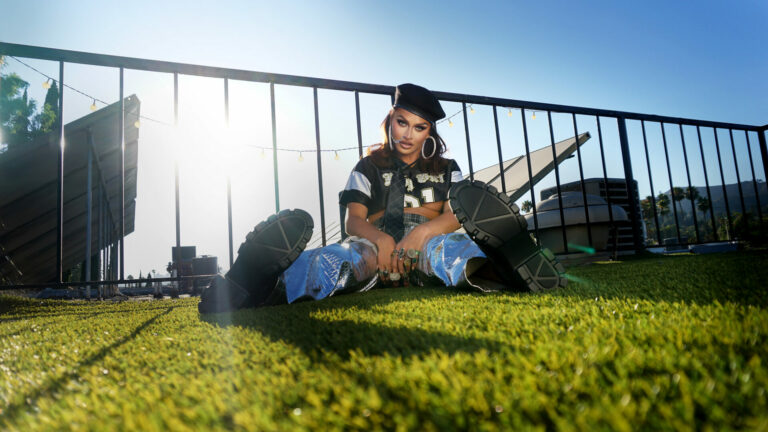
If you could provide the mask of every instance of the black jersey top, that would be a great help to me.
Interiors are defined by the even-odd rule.
[[[404,207],[419,207],[428,203],[448,200],[448,192],[452,184],[463,179],[461,171],[457,163],[452,158],[440,174],[431,174],[422,172],[415,166],[407,166],[398,159],[393,158],[395,165],[387,168],[378,167],[372,160],[370,156],[366,156],[357,163],[350,176],[346,186],[340,197],[340,205],[346,205],[353,201],[367,206],[369,215],[385,209],[387,201],[387,193],[395,170],[402,169],[405,180],[405,186]]]

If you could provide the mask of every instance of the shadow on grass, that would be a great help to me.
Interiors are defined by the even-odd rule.
[[[4,411],[0,424],[11,425],[24,410],[30,408],[38,398],[56,394],[61,399],[65,384],[71,380],[79,377],[85,369],[104,359],[111,351],[132,340],[145,329],[161,317],[170,313],[175,307],[166,307],[163,312],[157,314],[137,327],[129,334],[101,349],[89,357],[75,365],[71,371],[54,378],[48,380],[35,389],[22,396],[17,398],[16,401],[8,405]]]
[[[323,353],[334,353],[343,359],[348,359],[351,351],[358,351],[367,356],[387,355],[412,356],[436,350],[451,353],[459,351],[472,352],[483,349],[493,352],[502,349],[502,344],[490,340],[452,335],[444,332],[429,331],[405,326],[389,326],[345,319],[327,320],[318,318],[314,315],[353,308],[360,310],[376,308],[395,302],[406,302],[415,298],[462,295],[456,291],[437,292],[433,290],[426,290],[419,296],[419,290],[399,290],[397,297],[393,296],[395,290],[380,290],[382,291],[346,295],[324,300],[240,311],[230,314],[201,315],[201,320],[224,327],[239,326],[256,330],[275,341],[283,341],[298,347],[308,356],[316,358]]]
[[[68,300],[46,300],[42,301],[10,297],[3,297],[0,303],[0,325],[17,321],[29,319],[36,319],[50,317],[65,317],[96,316],[108,314],[119,314],[136,313],[133,309],[117,310],[93,310],[104,308],[105,302],[75,303]],[[180,307],[182,306],[168,306],[161,301],[153,301],[141,306],[142,312]]]
[[[746,306],[768,307],[768,291],[764,288],[768,277],[768,254],[764,251],[748,251],[701,255],[684,255],[676,256],[648,255],[616,263],[592,265],[568,269],[570,282],[566,289],[555,291],[551,295],[571,297],[638,300],[693,303],[698,304],[725,303],[729,302]]]

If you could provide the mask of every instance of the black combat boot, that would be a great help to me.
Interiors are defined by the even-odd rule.
[[[478,181],[464,180],[453,185],[449,192],[449,205],[466,232],[486,255],[495,273],[511,287],[526,289],[532,291],[542,291],[566,286],[567,280],[564,276],[565,269],[555,258],[551,251],[539,248],[528,232],[526,219],[519,214],[519,209],[504,193],[500,193],[493,187]]]
[[[283,210],[260,223],[248,234],[238,250],[238,257],[225,276],[217,275],[203,292],[198,307],[200,313],[226,312],[244,308],[263,306],[274,301],[273,294],[279,275],[290,266],[305,248],[312,235],[314,225],[311,216],[303,210]]]

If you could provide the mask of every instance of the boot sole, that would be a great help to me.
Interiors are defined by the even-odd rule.
[[[519,212],[519,208],[504,194],[499,192],[492,186],[476,181],[464,180],[452,186],[449,192],[449,203],[453,212],[468,234],[478,245],[498,248],[522,232],[527,232],[527,221]]]
[[[449,192],[449,205],[466,232],[481,249],[508,284],[515,286],[525,286],[531,291],[537,292],[567,286],[567,280],[564,276],[565,269],[550,250],[539,248],[528,233],[526,220],[520,213],[518,206],[511,202],[508,196],[499,192],[494,187],[478,181],[465,180],[453,186]]]
[[[254,261],[257,265],[261,265],[260,271],[263,275],[278,274],[287,269],[298,257],[305,248],[312,236],[314,225],[312,218],[306,211],[300,209],[290,210],[285,209],[258,224],[247,236],[245,240],[238,249],[238,254],[250,253],[258,258]]]

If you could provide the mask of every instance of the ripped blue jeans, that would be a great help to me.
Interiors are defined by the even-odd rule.
[[[315,249],[304,251],[280,277],[280,283],[285,290],[288,303],[300,300],[319,300],[339,293],[360,292],[372,289],[378,281],[376,246],[368,240],[357,237],[350,237],[343,242]],[[482,291],[494,290],[469,280],[469,275],[486,261],[484,254],[475,243],[464,233],[451,233],[433,237],[422,247],[417,268],[418,284],[443,284],[448,287],[473,288]]]

